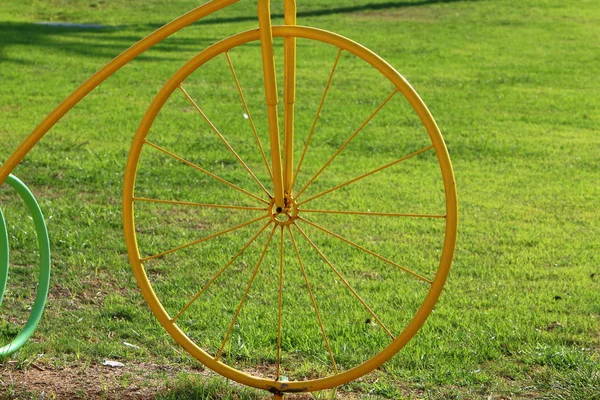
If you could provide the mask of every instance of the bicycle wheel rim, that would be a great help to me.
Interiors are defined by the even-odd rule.
[[[133,205],[136,169],[144,139],[158,112],[171,94],[183,80],[208,60],[236,46],[259,39],[259,31],[255,30],[240,33],[211,46],[188,62],[168,81],[152,103],[138,129],[127,165],[123,198],[123,214],[127,246],[135,277],[149,306],[161,324],[177,342],[185,348],[189,353],[215,372],[246,385],[277,392],[289,392],[322,390],[343,384],[355,379],[375,369],[393,356],[410,340],[423,324],[439,297],[449,271],[455,247],[457,219],[457,198],[453,173],[447,150],[438,128],[427,108],[415,91],[397,71],[381,58],[357,43],[338,35],[317,29],[305,27],[284,27],[273,27],[273,36],[278,37],[293,37],[316,40],[336,46],[353,54],[369,63],[393,83],[409,102],[419,117],[429,136],[436,153],[444,184],[446,211],[446,225],[443,249],[436,275],[425,299],[411,321],[389,346],[362,364],[330,377],[304,381],[279,382],[246,374],[221,362],[217,361],[188,338],[184,332],[171,322],[168,314],[157,297],[149,282],[143,267],[136,238]]]

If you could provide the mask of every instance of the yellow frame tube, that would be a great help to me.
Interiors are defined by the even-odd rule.
[[[283,188],[283,178],[281,160],[281,149],[279,131],[278,109],[277,108],[278,101],[276,75],[274,59],[272,29],[270,8],[271,0],[259,0],[258,5],[259,32],[260,36],[262,55],[263,72],[269,128],[270,146],[272,165],[275,205],[278,211],[283,210],[285,206]]]
[[[259,28],[261,43],[263,71],[268,116],[275,203],[277,209],[284,209],[291,193],[293,177],[293,137],[295,85],[296,51],[295,38],[284,38],[284,153],[283,158],[284,164],[282,168],[280,136],[278,113],[278,102],[276,73],[274,60],[272,26],[270,8],[271,0],[259,0],[258,7]],[[296,0],[284,0],[284,19],[286,25],[296,26]]]
[[[238,2],[240,0],[212,0],[194,9],[170,22],[144,38],[122,53],[93,75],[72,93],[37,126],[0,168],[0,185],[4,182],[9,175],[29,152],[54,125],[71,109],[88,94],[111,75],[136,57],[174,33],[199,20],[231,4]]]
[[[296,94],[296,37],[286,37],[284,40],[284,128],[283,179],[284,195],[287,202],[292,193],[293,177],[293,149],[294,127],[294,106]],[[290,26],[295,26],[297,17],[296,0],[285,0],[284,5],[284,24]]]

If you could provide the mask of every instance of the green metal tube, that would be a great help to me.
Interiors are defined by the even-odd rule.
[[[34,222],[40,254],[38,286],[35,299],[30,316],[23,329],[11,343],[1,348],[0,349],[0,357],[9,356],[21,348],[31,336],[35,330],[40,320],[44,309],[49,288],[51,260],[49,238],[48,233],[43,215],[38,203],[29,189],[17,178],[10,174],[6,181],[19,195],[22,198],[30,212]],[[6,253],[8,253],[8,244],[2,244],[6,249]]]
[[[6,224],[3,214],[0,208],[0,306],[2,303],[3,297],[5,290],[8,276],[9,258],[8,235]]]

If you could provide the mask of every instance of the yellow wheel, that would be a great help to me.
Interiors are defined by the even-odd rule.
[[[321,390],[344,384],[380,366],[405,346],[423,324],[440,295],[450,267],[456,240],[457,203],[453,173],[444,141],[427,108],[406,80],[381,58],[349,39],[311,27],[274,27],[275,49],[281,49],[282,38],[296,37],[298,46],[294,185],[284,208],[274,207],[272,169],[266,158],[268,141],[258,30],[240,33],[211,46],[187,62],[160,90],[141,122],[130,151],[124,184],[123,214],[127,248],[136,278],[148,305],[166,331],[193,356],[214,371],[240,383],[278,393]]]

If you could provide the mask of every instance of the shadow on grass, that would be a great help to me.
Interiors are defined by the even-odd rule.
[[[366,11],[380,11],[425,6],[444,3],[469,2],[483,1],[481,0],[423,0],[419,1],[391,1],[376,3],[370,3],[353,6],[349,6],[325,8],[321,6],[317,9],[302,10],[302,2],[298,6],[297,18],[315,17],[320,17],[334,15],[354,13],[358,13]],[[257,14],[253,12],[247,15],[232,17],[209,17],[195,23],[199,25],[209,25],[233,23],[256,21],[258,25]],[[157,29],[165,24],[152,23],[143,25],[149,29]],[[272,19],[283,19],[283,14],[272,14]],[[301,25],[303,21],[299,21]],[[137,25],[139,27],[143,26]]]
[[[0,63],[8,62],[19,64],[32,64],[30,57],[26,53],[34,52],[38,48],[49,49],[55,53],[73,54],[88,57],[111,59],[144,37],[148,32],[148,28],[130,26],[118,27],[78,24],[48,24],[9,22],[0,22]],[[171,38],[166,42],[158,44],[154,48],[163,53],[169,53],[181,51],[198,51],[214,42],[214,38],[201,37],[199,38]],[[18,52],[9,52],[8,49],[13,46],[26,46],[26,50]],[[146,62],[157,58],[153,56],[143,55],[137,59]],[[139,29],[140,35],[134,33]],[[159,58],[165,61],[165,56]]]
[[[450,3],[470,1],[481,1],[479,0],[423,0],[419,1],[390,1],[378,3],[368,3],[360,5],[326,8],[322,8],[314,10],[305,10],[299,9],[297,14],[298,18],[307,17],[316,17],[352,13],[356,13],[366,11],[377,11],[424,6],[442,3]],[[221,23],[246,21],[256,19],[255,14],[250,17],[224,18],[208,20],[200,23]],[[283,14],[274,14],[272,18],[283,18]]]
[[[7,52],[8,47],[17,45],[43,48],[58,52],[71,53],[88,57],[95,57],[109,59],[120,53],[152,31],[162,26],[162,23],[143,24],[116,26],[109,26],[78,24],[51,24],[8,22],[0,22],[0,62],[8,62],[20,64],[31,64],[27,59]],[[419,1],[390,1],[378,3],[373,2],[354,6],[335,7],[303,10],[299,8],[298,17],[316,17],[370,11],[377,11],[416,7],[442,3],[449,3],[481,0],[423,0]],[[162,52],[170,52],[200,50],[217,39],[213,37],[207,38],[170,38],[165,42],[158,44],[155,48]],[[231,17],[209,18],[195,23],[201,25],[210,25],[257,21],[257,17],[253,11],[246,15]],[[154,60],[149,56],[140,56],[139,60]],[[129,33],[120,35],[116,32],[126,31]],[[274,18],[283,18],[283,15],[276,14]],[[140,35],[130,33],[140,31]]]

